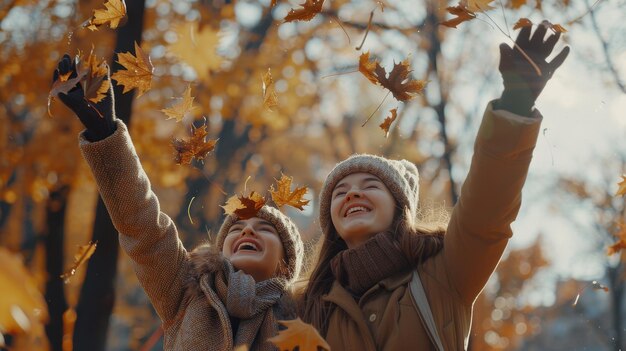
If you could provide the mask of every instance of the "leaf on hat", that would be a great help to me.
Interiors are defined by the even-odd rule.
[[[299,318],[292,320],[279,320],[278,323],[286,327],[286,329],[279,331],[277,335],[268,339],[271,342],[281,350],[292,350],[297,347],[301,351],[317,351],[319,347],[324,350],[330,351],[331,349],[329,345],[312,325],[304,322]]]
[[[139,45],[135,42],[135,56],[129,52],[118,54],[118,62],[126,69],[121,69],[114,73],[111,78],[116,80],[119,84],[124,86],[123,93],[126,93],[134,88],[137,88],[138,97],[150,89],[152,78],[154,68],[148,55],[143,52]]]
[[[271,184],[270,191],[272,199],[277,206],[280,207],[287,205],[294,207],[302,211],[304,206],[308,204],[310,200],[304,200],[303,198],[308,190],[306,186],[297,187],[291,192],[291,186],[293,178],[283,174],[280,180],[277,180],[277,186],[275,190]]]
[[[95,242],[90,242],[86,245],[79,246],[78,252],[74,256],[74,262],[72,266],[63,274],[60,277],[67,283],[71,277],[73,277],[79,267],[88,261],[90,257],[94,254],[97,246],[97,241]]]
[[[208,153],[213,151],[218,140],[204,139],[208,134],[207,126],[206,123],[198,128],[193,127],[193,133],[189,140],[179,139],[175,139],[171,142],[175,150],[175,160],[177,164],[190,164],[193,158],[200,160],[204,159]]]
[[[235,195],[229,198],[224,206],[220,206],[225,209],[225,214],[229,215],[233,214],[237,216],[238,218],[243,220],[251,218],[256,217],[260,209],[265,205],[266,201],[264,197],[258,193],[252,191],[249,196],[239,195]]]
[[[396,120],[397,116],[397,108],[395,108],[390,110],[391,115],[385,118],[385,119],[379,126],[385,133],[385,138],[387,138],[389,134],[389,130],[392,123]]]

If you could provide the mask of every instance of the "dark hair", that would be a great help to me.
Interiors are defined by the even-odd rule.
[[[312,261],[316,263],[309,277],[307,285],[300,300],[302,319],[317,328],[324,337],[327,332],[329,319],[332,314],[334,305],[322,300],[322,296],[330,291],[335,278],[331,270],[331,260],[342,251],[347,249],[347,244],[338,234],[331,221],[323,231],[322,237],[318,245],[317,254]],[[401,249],[409,260],[416,266],[439,252],[443,247],[443,236],[445,232],[445,225],[435,223],[431,225],[423,223],[415,223],[407,208],[401,209],[399,207],[390,229],[386,232],[399,242]]]

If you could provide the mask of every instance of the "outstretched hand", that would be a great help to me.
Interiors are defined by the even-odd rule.
[[[115,131],[114,94],[111,86],[105,97],[99,103],[94,103],[85,98],[84,91],[79,82],[67,94],[59,93],[59,99],[76,114],[86,129],[85,136],[89,141],[96,141],[101,140],[111,135]],[[69,79],[77,77],[77,73],[76,62],[73,61],[68,54],[65,54],[58,64],[53,76],[53,82],[59,79],[59,77],[71,72]],[[109,80],[109,72],[104,79]]]
[[[523,27],[520,31],[513,48],[504,43],[500,45],[500,52],[501,56],[499,68],[504,82],[504,90],[501,98],[496,104],[496,108],[505,109],[520,115],[529,116],[536,100],[556,70],[565,61],[571,48],[566,47],[548,63],[546,59],[552,52],[560,37],[560,33],[551,33],[543,40],[550,24],[544,21],[537,28],[531,37],[531,27]],[[530,63],[529,58],[534,64]]]

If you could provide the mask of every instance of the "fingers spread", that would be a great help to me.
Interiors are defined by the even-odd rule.
[[[530,38],[531,28],[530,26],[526,26],[528,27],[523,27],[520,31],[516,40],[516,43],[519,47],[524,48],[528,46],[529,38]]]
[[[541,47],[544,42],[544,38],[548,28],[547,22],[545,21],[538,25],[538,26],[530,40],[530,45],[536,48],[541,48]]]

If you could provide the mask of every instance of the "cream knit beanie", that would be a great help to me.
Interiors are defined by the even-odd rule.
[[[259,211],[256,216],[271,223],[275,227],[282,242],[286,257],[285,258],[287,265],[288,272],[286,278],[289,283],[293,283],[300,273],[302,265],[304,252],[303,244],[298,229],[291,219],[275,208],[265,205]],[[226,236],[230,228],[235,222],[239,220],[238,216],[232,214],[227,216],[219,230],[216,240],[217,248],[221,251],[223,247]]]
[[[332,192],[339,181],[350,174],[357,173],[368,173],[377,176],[387,187],[398,203],[403,207],[408,208],[411,214],[416,218],[419,198],[419,174],[415,165],[407,160],[393,160],[369,154],[356,154],[337,164],[327,177],[322,187],[320,195],[320,211],[319,218],[322,231],[326,234],[327,227],[332,224],[330,209]]]

